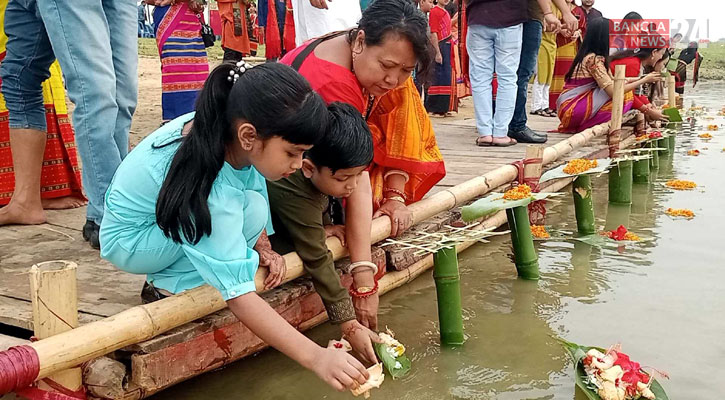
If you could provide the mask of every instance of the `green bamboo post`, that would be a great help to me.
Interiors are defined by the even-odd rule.
[[[464,341],[462,315],[462,307],[460,289],[460,279],[458,265],[457,253],[455,247],[448,247],[438,250],[434,255],[434,278],[437,296],[441,344],[451,346],[463,345]]]
[[[590,175],[581,175],[576,178],[572,184],[572,192],[574,201],[576,221],[577,223],[578,233],[582,235],[590,235],[596,233],[592,196],[592,185]]]
[[[512,208],[506,210],[508,222],[510,228],[516,268],[519,277],[529,280],[539,280],[539,274],[538,257],[535,249],[529,221],[528,210],[527,206],[521,206]]]
[[[670,153],[674,154],[676,141],[676,136],[673,134],[671,134],[667,139],[668,149]]]
[[[659,150],[659,154],[662,155],[667,155],[670,153],[669,148],[668,138],[662,138],[657,140],[657,146],[663,150]]]
[[[650,171],[659,169],[659,152],[657,151],[651,151],[650,154],[651,154],[650,163]],[[653,140],[649,145],[650,148],[657,148],[657,145]]]
[[[641,159],[633,162],[633,177],[632,179],[634,183],[649,183],[650,169],[650,163],[649,159]]]
[[[619,204],[631,204],[632,191],[633,165],[632,160],[619,161],[609,172],[609,202]]]

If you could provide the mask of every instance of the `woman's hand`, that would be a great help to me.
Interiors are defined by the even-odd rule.
[[[644,79],[644,83],[652,83],[661,81],[662,79],[661,73],[656,72],[652,72],[644,76],[643,81]]]
[[[352,298],[357,320],[364,326],[373,330],[377,330],[378,321],[377,320],[377,316],[379,304],[379,297],[378,292],[363,298],[353,297]]]
[[[259,265],[268,268],[269,272],[264,282],[264,289],[267,290],[271,289],[281,284],[286,274],[286,263],[283,257],[271,249],[258,250],[259,258]]]
[[[337,390],[341,391],[354,388],[361,384],[365,383],[369,377],[369,374],[363,365],[351,355],[344,351],[333,348],[324,348],[320,347],[310,368],[318,377]]]
[[[308,0],[310,1],[310,5],[316,8],[321,9],[328,9],[327,2],[326,0]]]
[[[351,320],[341,324],[342,335],[350,344],[355,352],[361,356],[367,363],[377,363],[377,359],[372,342],[381,343],[381,341],[377,334],[359,323],[357,320]]]
[[[664,114],[659,110],[653,107],[646,111],[645,115],[651,120],[658,121],[669,121],[669,116],[668,116]]]
[[[325,229],[326,238],[333,237],[337,237],[340,241],[343,247],[347,246],[346,245],[345,238],[345,229],[346,229],[344,225],[325,225],[324,229]]]
[[[439,64],[442,64],[443,62],[442,54],[439,52],[437,52],[435,56],[435,62]]]
[[[404,203],[394,200],[386,200],[383,204],[373,215],[373,219],[374,219],[382,215],[387,215],[391,221],[391,237],[397,237],[411,227],[413,222],[413,214]]]

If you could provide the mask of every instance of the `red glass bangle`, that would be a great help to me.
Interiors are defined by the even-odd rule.
[[[366,298],[378,292],[379,285],[377,280],[376,279],[374,286],[371,291],[363,293],[358,292],[355,288],[351,285],[349,289],[349,293],[352,297],[359,298]]]

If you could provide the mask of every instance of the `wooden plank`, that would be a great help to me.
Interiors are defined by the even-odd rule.
[[[30,301],[18,299],[2,295],[0,295],[0,323],[33,331],[34,327],[33,321],[32,306]],[[81,312],[79,312],[79,322],[81,325],[104,318],[102,316]]]
[[[4,351],[11,347],[18,346],[30,343],[30,341],[6,335],[0,334],[0,351]]]

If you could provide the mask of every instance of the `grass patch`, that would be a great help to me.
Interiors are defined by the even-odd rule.
[[[139,56],[156,58],[159,56],[156,41],[154,38],[138,38],[138,52]],[[216,40],[214,46],[207,48],[207,53],[209,61],[216,61],[221,62],[223,58],[223,51],[221,47],[221,40]],[[265,45],[260,45],[257,52],[257,57],[264,57],[265,51]]]
[[[699,50],[704,59],[700,71],[700,78],[710,80],[725,80],[725,41],[721,41],[708,43],[708,47]]]

